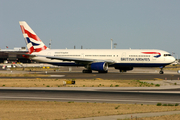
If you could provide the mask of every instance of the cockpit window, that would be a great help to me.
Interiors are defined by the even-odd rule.
[[[164,56],[173,56],[170,54],[164,54]]]

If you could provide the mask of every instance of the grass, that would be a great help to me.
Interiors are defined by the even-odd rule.
[[[158,103],[155,105],[160,106],[179,106],[179,104],[178,103],[174,104],[166,104]]]
[[[142,82],[144,81],[137,80],[138,84],[139,82],[139,87],[152,87],[157,86],[153,84],[155,83]],[[159,84],[158,88],[160,86]]]
[[[11,68],[11,70],[22,71],[48,71],[46,70],[51,71],[55,71],[60,69],[58,67],[56,68],[44,67],[46,68],[41,67],[37,68],[39,67],[23,67],[25,68],[21,67],[17,67],[15,68]]]
[[[161,106],[163,104],[161,103],[157,103],[157,106]]]
[[[24,74],[17,74],[9,73],[11,74],[7,73],[0,73],[0,77],[48,77],[50,75],[43,75],[34,73],[32,74],[29,73],[28,75],[28,73]]]
[[[117,107],[114,108],[117,109],[121,106],[119,104]]]
[[[13,101],[1,100],[0,103],[0,110],[1,112],[0,117],[2,120],[11,119],[22,120],[26,119],[27,120],[34,119],[38,120],[45,119],[51,120],[60,119],[71,119],[88,117],[99,116],[120,115],[122,114],[139,113],[157,112],[164,111],[171,111],[180,110],[180,106],[161,106],[151,105],[131,104],[123,104],[103,103],[83,103],[70,101],[70,102],[47,101]]]
[[[154,85],[157,87],[158,87],[161,85],[159,84]]]
[[[103,80],[95,79],[97,80],[91,79],[76,79],[76,84],[72,85],[69,85],[63,86],[63,81],[65,81],[68,79],[43,79],[39,78],[27,79],[17,79],[13,78],[15,79],[0,79],[0,86],[7,87],[153,87],[157,86],[157,85],[150,83],[145,82],[138,80]]]

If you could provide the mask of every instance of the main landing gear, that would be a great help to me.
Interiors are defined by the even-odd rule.
[[[161,70],[160,70],[159,74],[164,74],[163,69],[165,67],[160,67]]]
[[[84,73],[92,73],[92,70],[85,69],[81,72]],[[108,71],[98,71],[98,73],[108,73]]]
[[[126,72],[126,70],[119,69],[120,73],[122,73]]]
[[[98,73],[108,73],[108,71],[98,71]]]
[[[92,70],[89,70],[85,69],[81,72],[84,73],[92,73]]]

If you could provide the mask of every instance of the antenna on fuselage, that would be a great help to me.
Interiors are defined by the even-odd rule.
[[[51,42],[52,40],[50,38],[49,47],[51,50]]]
[[[112,50],[113,41],[112,37],[111,40],[111,48]]]
[[[117,43],[114,43],[114,49],[116,49]]]

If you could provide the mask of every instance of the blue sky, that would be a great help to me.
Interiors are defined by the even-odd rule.
[[[19,24],[19,21],[26,21],[43,42],[48,46],[50,39],[52,39],[52,44],[51,48],[58,49],[65,49],[63,48],[74,49],[74,44],[78,50],[82,45],[84,49],[110,49],[111,45],[110,39],[112,38],[115,44],[117,42],[117,49],[159,49],[167,51],[171,53],[174,52],[176,57],[180,58],[180,6],[180,0],[0,0],[0,36],[1,40],[0,44],[0,48],[4,49],[6,45],[10,48],[26,46],[24,40]]]

